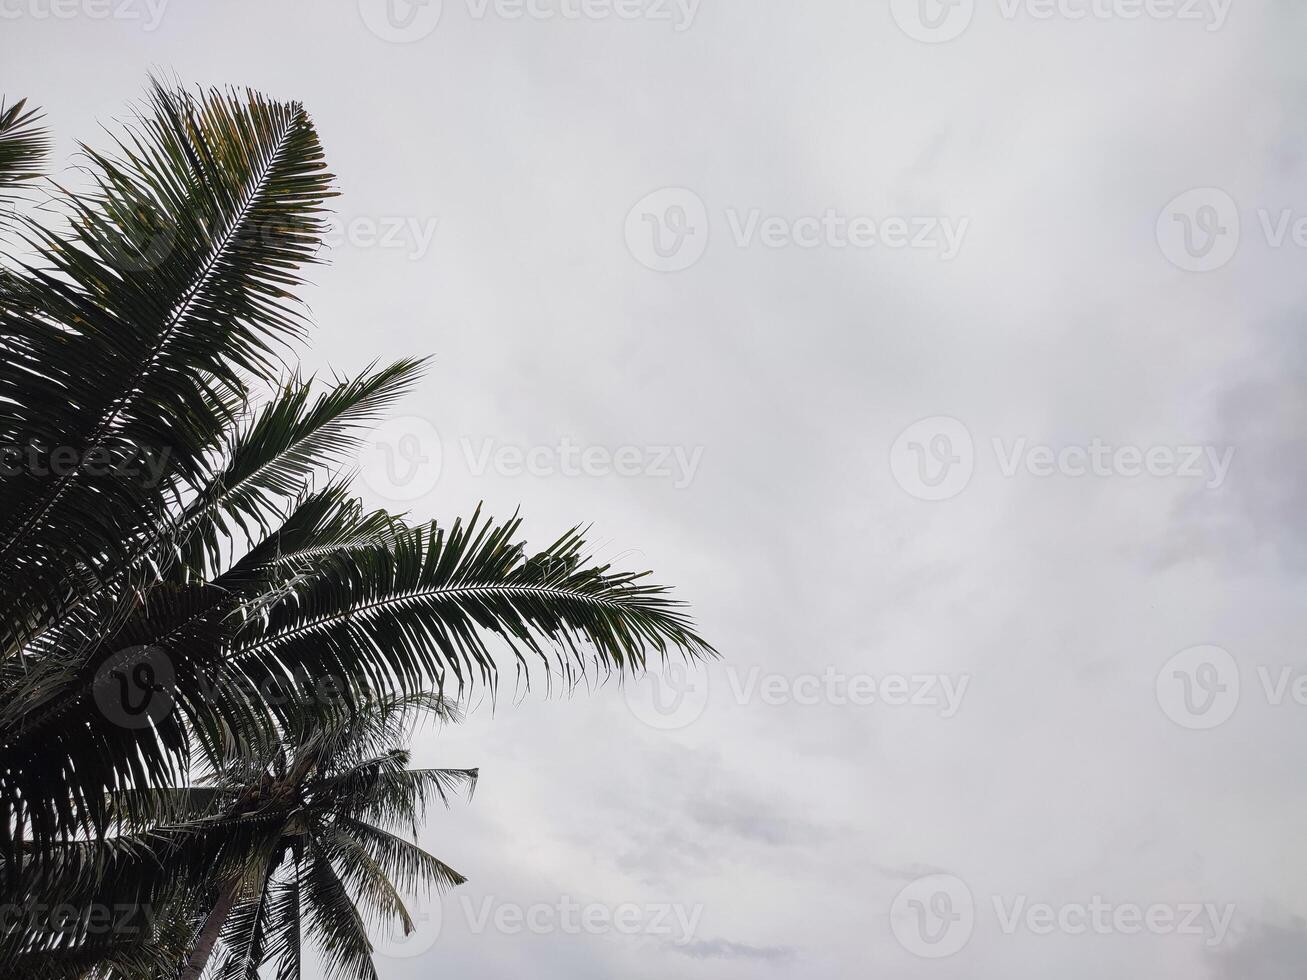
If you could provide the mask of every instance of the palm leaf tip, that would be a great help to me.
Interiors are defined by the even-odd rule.
[[[593,671],[602,675],[642,673],[651,657],[662,660],[678,652],[688,660],[713,659],[718,652],[698,634],[683,604],[669,597],[667,588],[646,583],[647,573],[616,572],[606,565],[592,565],[579,532],[570,532],[530,559],[519,537],[520,517],[497,523],[476,511],[470,520],[408,529],[384,544],[351,552],[348,564],[327,563],[298,582],[295,598],[274,608],[236,642],[235,661],[305,665],[312,673],[346,662],[379,672],[410,693],[429,684],[463,693],[479,682],[494,690],[500,672],[497,653],[506,649],[528,684],[533,668],[575,684]]]
[[[53,143],[42,124],[43,113],[38,109],[29,109],[25,98],[7,104],[0,99],[0,200],[5,199],[9,192],[41,176],[41,165],[49,153]]]

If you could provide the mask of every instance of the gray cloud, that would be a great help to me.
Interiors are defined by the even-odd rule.
[[[1284,925],[1261,922],[1256,923],[1245,938],[1231,950],[1221,952],[1211,957],[1209,972],[1210,980],[1296,980],[1302,976],[1304,965],[1307,961],[1307,923],[1300,919]]]
[[[378,39],[352,4],[225,3],[167,5],[156,31],[123,20],[14,18],[3,21],[4,91],[45,104],[64,153],[122,111],[155,65],[197,82],[249,84],[309,106],[341,183],[342,216],[408,219],[435,232],[424,252],[338,242],[308,296],[319,325],[305,367],[353,370],[372,359],[435,353],[430,379],[398,409],[438,431],[444,467],[431,494],[397,505],[360,481],[368,500],[426,517],[522,509],[534,541],[589,521],[607,556],[674,584],[729,664],[789,681],[802,674],[967,675],[973,680],[955,718],[907,705],[774,705],[736,694],[717,667],[704,712],[681,728],[649,726],[614,684],[572,698],[504,697],[413,746],[418,765],[480,766],[476,800],[433,815],[421,840],[471,880],[433,903],[443,924],[425,955],[381,963],[382,980],[431,976],[747,980],[759,975],[825,980],[854,976],[1191,980],[1207,966],[1222,980],[1281,969],[1303,950],[1298,926],[1265,927],[1219,956],[1187,936],[1004,933],[992,904],[1225,902],[1307,916],[1307,889],[1293,859],[1307,783],[1297,752],[1304,706],[1266,703],[1254,672],[1262,664],[1302,669],[1307,356],[1300,328],[1305,251],[1258,241],[1257,208],[1303,210],[1306,11],[1296,5],[1236,2],[1219,31],[1193,22],[1032,16],[1023,0],[977,0],[971,26],[947,44],[914,41],[896,26],[889,3],[704,1],[688,31],[655,22],[483,17],[450,0],[431,35],[404,45]],[[993,441],[1062,448],[1098,439],[1116,446],[1230,443],[1238,450],[1228,483],[1216,491],[1174,478],[1005,475]],[[793,221],[839,215],[968,218],[962,250],[949,262],[914,249],[737,245],[730,215]],[[475,473],[459,450],[461,437],[520,446],[702,446],[701,464],[687,487],[652,476]],[[688,947],[657,936],[476,931],[460,910],[472,905],[577,902],[702,910]],[[1227,189],[1244,212],[1244,243],[1226,268],[1193,274],[1169,264],[1155,237],[1160,213],[1178,193],[1207,185]],[[1182,729],[1158,707],[1158,671],[1180,649],[1220,643],[1246,671],[1239,711],[1212,731]],[[897,939],[889,911],[904,885],[944,868],[976,899],[974,935],[951,958],[923,960]],[[707,251],[688,270],[656,273],[635,259],[623,226],[635,202],[661,187],[690,188],[708,210]],[[964,491],[938,503],[915,499],[894,478],[890,449],[910,424],[939,415],[959,420],[974,440],[975,469]]]
[[[1307,432],[1302,423],[1307,414],[1307,347],[1297,315],[1286,314],[1270,325],[1258,325],[1256,345],[1250,355],[1230,366],[1231,383],[1212,398],[1214,440],[1235,448],[1237,454],[1228,485],[1221,494],[1193,494],[1179,504],[1171,549],[1163,554],[1169,560],[1217,558],[1246,566],[1270,561],[1297,575],[1307,572],[1307,528],[1295,518],[1307,508]]]
[[[739,959],[781,962],[787,962],[797,958],[798,952],[791,947],[756,946],[719,939],[713,939],[693,942],[682,946],[673,947],[677,952],[695,959]]]

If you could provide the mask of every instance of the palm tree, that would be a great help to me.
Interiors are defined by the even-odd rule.
[[[577,529],[532,555],[519,537],[520,521],[481,517],[412,526],[397,516],[367,509],[349,492],[347,469],[363,432],[416,382],[422,362],[405,361],[326,381],[301,377],[283,366],[309,323],[294,294],[302,266],[317,261],[332,182],[313,123],[302,106],[235,91],[182,91],[154,82],[149,100],[107,152],[83,147],[85,189],[50,185],[48,207],[11,217],[0,236],[12,242],[0,257],[0,730],[0,891],[16,893],[72,859],[101,873],[114,862],[93,849],[121,821],[139,829],[156,816],[149,789],[177,784],[196,761],[216,769],[294,726],[306,678],[332,678],[343,717],[386,696],[494,688],[505,659],[526,679],[539,670],[570,683],[585,671],[641,671],[652,656],[712,657],[680,605],[640,576],[593,564]],[[48,143],[19,102],[0,114],[0,194],[26,186]],[[168,851],[166,834],[150,845]]]
[[[303,943],[315,940],[334,976],[375,979],[365,921],[398,924],[407,935],[415,925],[400,893],[462,884],[464,877],[402,835],[416,836],[430,802],[448,803],[457,791],[475,786],[476,769],[408,769],[409,753],[399,745],[411,740],[413,715],[428,711],[443,721],[458,721],[457,709],[437,694],[381,700],[350,716],[324,709],[330,705],[301,703],[280,739],[252,754],[235,755],[202,784],[139,791],[111,802],[123,821],[123,831],[100,841],[65,846],[67,859],[47,892],[71,910],[83,908],[95,898],[134,896],[139,906],[162,910],[152,930],[121,930],[98,934],[87,926],[27,937],[27,948],[16,950],[12,962],[26,976],[47,980],[93,975],[106,980],[168,974],[198,980],[222,938],[228,957],[216,975],[224,980],[257,980],[259,967],[274,962],[280,980],[299,978]],[[103,874],[87,875],[80,861],[95,856],[112,859],[114,881],[106,887]],[[146,829],[132,831],[131,822],[147,812]]]
[[[314,937],[333,975],[351,978],[376,978],[364,918],[395,921],[408,935],[415,923],[400,894],[423,887],[460,885],[465,878],[397,832],[416,835],[430,801],[448,802],[457,789],[474,787],[477,770],[408,769],[409,752],[398,746],[409,738],[404,729],[405,712],[418,707],[433,711],[444,720],[456,720],[454,709],[438,695],[386,700],[350,718],[306,710],[265,759],[235,758],[216,778],[217,795],[203,794],[197,802],[227,818],[237,814],[259,817],[262,833],[245,862],[218,882],[181,975],[184,980],[199,979],[220,935],[230,953],[219,975],[227,980],[257,980],[260,965],[275,962],[281,980],[300,977],[302,942]],[[172,806],[187,800],[190,791],[173,791]]]

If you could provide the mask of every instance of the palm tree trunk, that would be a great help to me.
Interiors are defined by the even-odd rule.
[[[240,889],[240,877],[235,877],[223,887],[197,935],[194,946],[179,976],[179,980],[199,980],[211,955],[219,935],[230,913]]]

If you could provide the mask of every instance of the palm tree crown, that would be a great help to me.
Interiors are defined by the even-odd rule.
[[[389,878],[448,871],[392,844],[359,813],[314,809],[325,779],[347,777],[331,766],[366,765],[375,785],[452,776],[405,776],[402,755],[356,760],[347,746],[329,755],[302,738],[307,683],[329,677],[339,697],[333,709],[352,726],[381,700],[494,688],[505,661],[522,677],[644,670],[651,656],[712,657],[679,603],[640,576],[593,563],[577,529],[534,554],[524,546],[517,516],[501,522],[481,515],[420,525],[364,506],[349,490],[349,468],[363,434],[419,379],[421,361],[374,365],[349,378],[307,379],[284,367],[310,323],[295,294],[304,267],[318,260],[333,181],[306,109],[249,92],[180,90],[154,82],[148,101],[107,151],[83,147],[85,189],[49,185],[49,205],[0,220],[0,318],[0,891],[31,895],[57,881],[88,900],[110,875],[183,906],[213,888],[213,868],[241,865],[229,919],[249,925],[250,950],[275,949],[285,963],[288,889],[299,889],[330,954],[361,977],[366,938],[346,921],[331,868],[347,847],[361,848]],[[181,785],[197,767],[219,772],[289,738],[264,774],[300,815],[270,838],[266,798],[253,820],[234,798],[208,800],[241,834],[185,840],[158,811],[160,787]],[[26,193],[49,146],[36,116],[20,102],[0,109],[0,198]],[[390,902],[379,878],[346,878],[367,905]],[[136,846],[175,863],[166,881],[143,872]],[[249,906],[246,883],[258,880],[286,902]],[[66,943],[69,961],[92,954],[80,933]],[[31,943],[0,943],[0,974],[7,949],[31,953]]]

